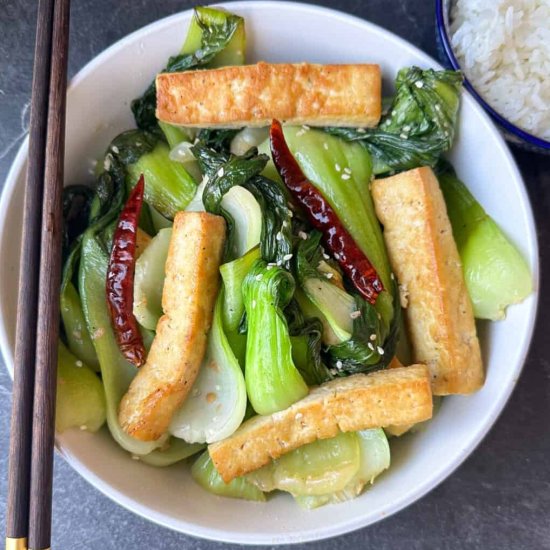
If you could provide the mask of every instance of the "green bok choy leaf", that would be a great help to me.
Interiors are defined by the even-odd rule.
[[[328,133],[341,137],[346,140],[358,142],[368,150],[373,159],[373,170],[376,175],[406,170],[421,166],[435,166],[442,153],[450,149],[454,138],[462,80],[461,72],[444,70],[438,71],[431,69],[424,70],[417,67],[410,67],[399,70],[395,84],[396,91],[390,107],[377,128],[325,128]]]
[[[267,265],[265,261],[258,260],[246,276],[243,286],[243,296],[247,318],[246,368],[245,377],[248,397],[255,411],[259,414],[266,415],[286,408],[308,394],[308,388],[293,362],[291,341],[287,324],[283,312],[293,296],[295,285],[292,275],[280,267]]]
[[[504,318],[507,306],[523,301],[533,290],[532,278],[528,265],[519,251],[477,201],[449,165],[445,165],[443,172],[437,176],[445,199],[453,233],[461,259],[466,284],[473,306],[475,318],[498,320]]]

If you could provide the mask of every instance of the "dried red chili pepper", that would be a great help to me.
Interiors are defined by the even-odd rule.
[[[373,305],[378,296],[384,289],[383,285],[374,267],[366,256],[357,245],[353,238],[343,225],[333,209],[323,196],[305,176],[287,145],[281,125],[279,121],[273,119],[270,130],[270,145],[274,163],[284,183],[301,205],[313,227],[322,232],[325,244],[362,296]]]
[[[137,367],[145,363],[146,353],[136,319],[133,313],[133,302],[136,238],[139,217],[143,201],[144,189],[144,178],[142,174],[140,179],[131,192],[127,201],[121,212],[114,234],[106,281],[106,294],[112,325],[119,348],[126,359]]]

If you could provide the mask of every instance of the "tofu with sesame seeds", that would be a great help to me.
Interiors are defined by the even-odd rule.
[[[402,290],[406,290],[405,315],[412,346],[414,361],[425,363],[430,369],[432,380],[432,388],[435,395],[468,394],[478,390],[484,383],[484,372],[471,303],[465,284],[461,264],[444,201],[437,179],[430,167],[423,167],[398,174],[389,178],[375,180],[372,187],[372,194],[377,215],[384,227],[384,236],[391,264]]]
[[[251,65],[224,67],[216,69],[159,74],[156,79],[157,101],[156,117],[165,123],[193,127],[204,127],[231,128],[268,126],[274,118],[291,125],[305,125],[301,131],[306,132],[309,126],[324,126],[328,125],[348,127],[374,126],[378,123],[381,113],[381,73],[379,65],[367,64],[353,64],[325,65],[304,63],[292,64],[274,64],[262,62]]]
[[[414,365],[409,367],[382,370],[369,374],[359,374],[333,380],[311,390],[309,395],[286,409],[267,416],[257,416],[245,421],[234,434],[227,439],[208,445],[209,454],[217,470],[226,483],[240,476],[257,469],[291,451],[315,440],[332,438],[340,432],[345,432],[420,422],[432,417],[432,398],[429,373],[425,365]]]
[[[166,432],[173,415],[183,403],[197,376],[205,352],[208,333],[212,322],[213,310],[219,286],[219,270],[225,238],[225,222],[222,217],[202,212],[179,212],[175,217],[166,265],[166,276],[162,296],[162,306],[164,314],[158,322],[156,334],[144,366],[139,369],[120,405],[119,421],[125,432],[142,441],[156,440]]]

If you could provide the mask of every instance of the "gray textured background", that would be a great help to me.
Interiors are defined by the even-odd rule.
[[[542,284],[538,323],[533,344],[522,377],[506,409],[489,435],[470,458],[447,480],[423,499],[397,515],[368,528],[339,538],[304,546],[321,550],[345,548],[405,549],[409,550],[481,548],[488,550],[530,549],[550,549],[550,340],[548,328],[550,322],[549,253],[550,225],[550,158],[514,150],[534,205],[542,252]],[[55,468],[53,547],[60,549],[136,549],[221,549],[224,545],[190,538],[151,524],[114,504],[85,482],[58,457]],[[0,0],[0,183],[4,180],[28,124],[28,106],[30,94],[36,8],[33,0]],[[177,0],[72,0],[70,75],[102,50],[123,36],[154,20],[191,7],[193,2]],[[433,3],[428,0],[341,0],[317,2],[367,19],[393,31],[435,56],[435,41]],[[11,382],[2,364],[0,371],[0,525],[4,526],[7,458]]]

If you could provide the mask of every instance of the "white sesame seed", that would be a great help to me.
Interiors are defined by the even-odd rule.
[[[255,278],[258,281],[262,280],[263,276],[263,275],[264,274],[260,273],[256,275]]]
[[[352,173],[351,169],[349,167],[345,167],[344,170],[345,173],[350,174]]]
[[[310,130],[310,126],[304,124],[303,126],[302,124],[302,128],[306,131]]]
[[[393,273],[394,272],[390,273],[390,276],[391,280],[395,280],[395,277]]]
[[[402,139],[405,139],[405,141],[408,137],[406,133],[401,133],[399,137]]]
[[[415,84],[416,87],[420,89],[421,88],[422,88],[424,84],[423,83],[422,81],[416,81]]]
[[[304,135],[306,131],[307,130],[302,129],[300,130],[296,133],[296,137],[300,137]]]
[[[217,175],[219,177],[223,177],[224,173],[224,168],[222,167],[218,170]]]
[[[371,334],[369,338],[371,341],[375,341],[377,337],[376,334]]]
[[[110,170],[111,164],[111,158],[108,154],[104,160],[104,165],[103,163],[104,169],[106,171]]]
[[[84,431],[88,429],[86,425],[80,425],[79,428],[80,430]]]
[[[328,254],[324,253],[323,254],[323,258],[326,260],[328,260],[330,257]]]
[[[276,263],[277,266],[280,267],[281,267],[283,262],[282,260],[278,260]]]
[[[337,370],[338,369],[342,369],[343,365],[342,361],[338,360],[336,363]]]
[[[276,237],[275,237],[277,241],[280,241],[282,238],[283,237],[281,232],[279,232],[281,231],[277,232]]]
[[[373,351],[374,351],[374,347],[372,343],[369,342],[367,345],[370,350]]]
[[[277,264],[275,262],[271,262],[267,264],[267,267],[270,268],[275,267]]]
[[[287,212],[287,215],[291,218],[292,218],[294,214],[293,215],[293,211],[289,209]]]
[[[441,106],[438,104],[435,105],[435,110],[438,111],[442,110],[441,109]]]
[[[325,150],[329,150],[329,146],[328,143],[324,142],[323,145],[323,146]]]
[[[334,253],[334,257],[337,261],[340,257],[340,254],[338,253]]]
[[[215,388],[216,391],[220,391],[221,390],[221,386],[220,385],[216,385]]]
[[[299,419],[303,418],[303,414],[299,412],[295,415],[295,419],[297,420],[301,420]]]
[[[366,133],[366,130],[363,128],[357,128],[357,132],[360,133]]]
[[[385,354],[384,353],[384,349],[382,347],[378,346],[377,347],[377,352],[381,355]]]
[[[411,129],[412,128],[408,125],[404,125],[406,126],[403,126],[403,131],[405,132],[409,132]]]
[[[119,154],[119,150],[117,146],[113,145],[111,148],[112,150],[115,154]]]
[[[332,277],[334,276],[333,273],[329,273],[331,272],[327,273],[326,272],[325,277],[328,279],[334,278]]]
[[[251,302],[251,306],[253,310],[256,306],[256,300],[254,300]]]
[[[274,269],[272,268],[275,267],[275,264],[268,264],[266,267],[267,271],[268,270]]]
[[[341,179],[344,180],[349,180],[351,178],[350,174],[348,174],[344,173],[343,175],[342,173]]]
[[[288,228],[290,226],[290,222],[288,220],[284,220],[282,224],[284,226],[282,227]]]
[[[359,318],[361,315],[361,311],[357,310],[350,313],[350,318],[355,319]]]
[[[76,367],[81,367],[83,366],[83,362],[81,360],[77,360],[75,363]]]
[[[283,261],[290,261],[292,259],[293,255],[294,254],[287,254],[283,256]]]
[[[298,235],[301,239],[306,240],[308,239],[308,235],[303,231],[299,231]]]
[[[134,460],[139,461],[140,459],[140,457],[136,455],[132,454],[131,457]]]
[[[341,171],[341,169],[340,165],[337,163],[336,162],[334,166],[336,171],[339,172]]]

